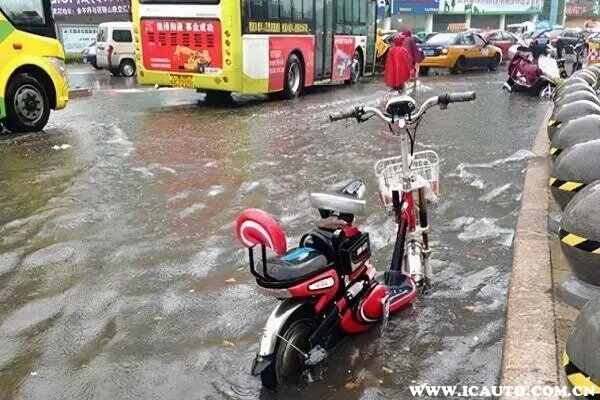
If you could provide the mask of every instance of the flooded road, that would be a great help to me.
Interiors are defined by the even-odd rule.
[[[408,384],[462,385],[497,384],[499,380],[506,297],[511,264],[513,231],[518,213],[525,163],[546,107],[536,99],[504,94],[500,89],[504,74],[477,73],[460,76],[426,77],[419,98],[451,91],[477,90],[477,102],[452,105],[444,112],[429,112],[420,127],[419,148],[433,148],[442,158],[442,196],[432,218],[433,259],[435,291],[392,319],[383,339],[375,331],[346,340],[330,359],[324,380],[299,388],[289,388],[276,394],[261,390],[259,381],[248,374],[261,330],[275,301],[259,293],[247,267],[246,255],[232,235],[234,217],[245,207],[261,207],[279,218],[292,244],[319,219],[316,211],[309,208],[308,193],[349,177],[363,177],[368,185],[368,215],[358,218],[359,225],[371,235],[376,267],[383,270],[391,256],[395,227],[379,206],[372,166],[377,159],[398,154],[399,145],[376,120],[359,126],[351,122],[327,124],[327,114],[357,103],[375,103],[386,91],[379,82],[366,82],[355,87],[319,88],[297,101],[271,102],[261,98],[247,99],[234,108],[208,106],[192,91],[141,89],[108,75],[74,76],[72,83],[86,85],[92,80],[97,91],[93,97],[74,100],[65,111],[54,113],[44,134],[0,137],[0,399],[36,399],[409,399]]]

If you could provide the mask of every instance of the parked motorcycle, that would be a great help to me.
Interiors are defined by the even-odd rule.
[[[311,205],[319,211],[321,218],[316,227],[302,236],[298,246],[288,250],[285,233],[273,217],[260,209],[246,209],[237,218],[235,226],[236,235],[249,252],[250,270],[262,292],[281,300],[268,318],[252,368],[253,375],[260,375],[263,386],[273,388],[279,384],[295,383],[303,374],[308,374],[327,357],[341,336],[362,333],[382,322],[384,327],[390,315],[410,305],[420,293],[430,288],[431,273],[428,258],[430,252],[428,202],[439,193],[439,158],[434,151],[413,152],[419,122],[427,110],[436,105],[445,110],[449,103],[475,100],[475,92],[442,95],[430,98],[417,109],[415,100],[407,96],[395,96],[388,101],[384,111],[374,107],[357,106],[348,111],[331,114],[330,121],[353,118],[362,123],[375,116],[385,122],[394,135],[400,136],[400,156],[378,161],[374,166],[379,183],[380,197],[387,211],[394,216],[398,226],[391,263],[384,274],[378,274],[371,262],[371,247],[368,233],[361,231],[355,223],[355,217],[365,209],[365,184],[357,179],[342,183],[332,191],[310,194]],[[255,260],[255,248],[259,249],[260,261]]]
[[[531,95],[547,98],[551,97],[554,89],[562,78],[567,76],[564,65],[564,60],[557,58],[555,49],[548,45],[545,54],[539,54],[536,60],[533,54],[531,47],[519,46],[511,50],[514,54],[508,67],[508,78],[502,88],[512,93],[514,91],[527,93]]]

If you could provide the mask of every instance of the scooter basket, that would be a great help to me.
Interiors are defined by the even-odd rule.
[[[410,171],[408,172],[410,183],[409,187],[404,187],[405,172],[403,169],[401,156],[392,157],[380,160],[375,164],[375,174],[378,180],[380,198],[384,206],[388,211],[392,209],[392,191],[406,192],[421,188],[425,188],[427,192],[427,198],[432,201],[436,201],[440,193],[439,176],[439,157],[436,152],[429,150],[414,153],[410,160]]]

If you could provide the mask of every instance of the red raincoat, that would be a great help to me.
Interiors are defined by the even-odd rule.
[[[404,37],[400,35],[396,35],[394,39],[394,45],[388,52],[385,65],[384,78],[386,85],[393,89],[398,90],[402,89],[404,85],[410,78],[412,66],[412,60],[407,50],[403,47]]]

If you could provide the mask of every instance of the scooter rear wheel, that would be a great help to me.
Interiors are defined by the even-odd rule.
[[[273,361],[261,374],[261,381],[263,386],[268,388],[273,389],[280,384],[298,384],[306,368],[304,356],[299,352],[308,353],[310,349],[309,339],[316,327],[315,321],[311,318],[301,317],[303,318],[291,322],[281,335],[285,340],[278,338]]]

